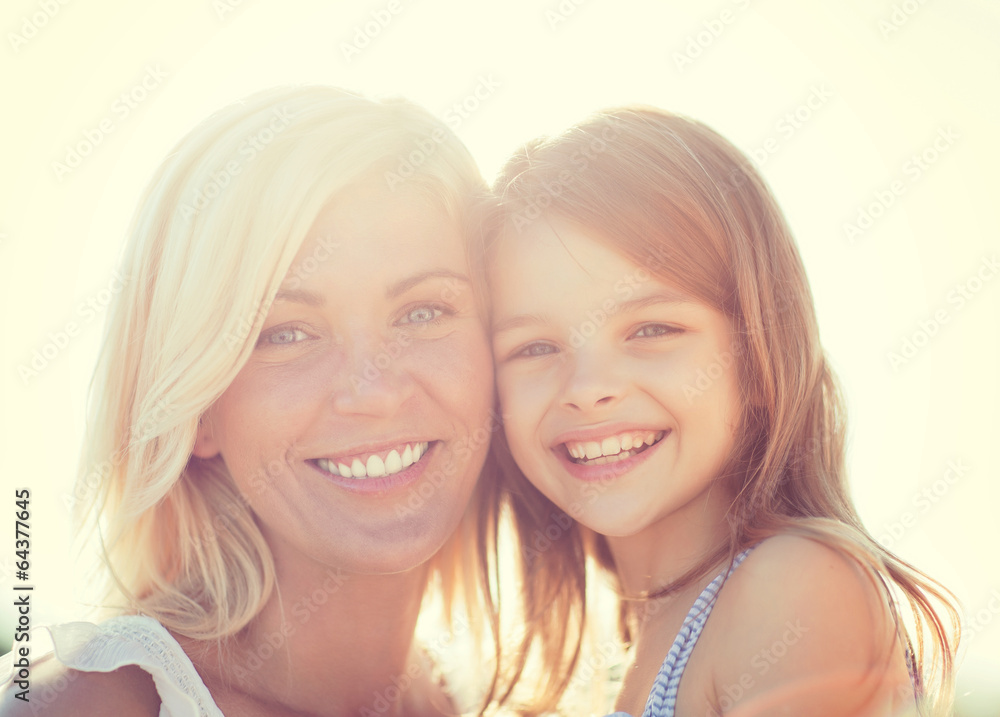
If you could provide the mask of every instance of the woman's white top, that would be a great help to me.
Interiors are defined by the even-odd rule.
[[[159,717],[224,717],[189,658],[178,643],[161,624],[152,618],[141,616],[120,616],[101,623],[73,622],[40,629],[50,633],[55,658],[67,667],[84,672],[110,672],[122,667],[132,665],[138,666],[152,676],[161,701]],[[0,658],[0,688],[7,686],[14,678],[14,651]],[[29,695],[31,704],[45,705],[46,697],[55,699],[44,691],[32,688]],[[36,646],[39,630],[33,630],[31,642],[33,660],[36,656]]]

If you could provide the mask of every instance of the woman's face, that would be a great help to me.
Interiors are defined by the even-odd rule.
[[[692,505],[702,520],[720,520],[731,496],[714,482],[732,448],[740,403],[729,320],[715,309],[680,293],[578,226],[554,220],[534,222],[520,234],[512,232],[500,243],[491,270],[497,383],[509,446],[520,468],[544,495],[587,527],[605,535],[628,536],[660,524]]]
[[[491,355],[472,288],[464,239],[456,222],[415,188],[404,184],[390,190],[383,180],[374,177],[339,195],[316,219],[273,303],[251,357],[230,386],[204,415],[194,454],[204,458],[220,455],[252,509],[277,559],[292,552],[352,572],[375,573],[395,572],[417,566],[432,556],[456,528],[470,498],[492,434],[493,377]]]

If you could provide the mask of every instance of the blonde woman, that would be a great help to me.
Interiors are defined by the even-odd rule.
[[[493,428],[492,363],[467,247],[487,190],[460,140],[426,112],[405,101],[374,101],[329,87],[269,90],[216,113],[180,142],[156,174],[135,217],[121,269],[129,280],[112,312],[94,384],[82,488],[92,489],[87,516],[105,551],[107,587],[104,603],[119,615],[102,622],[51,627],[56,652],[31,666],[32,703],[20,702],[8,688],[0,714],[34,714],[43,696],[45,714],[141,716],[451,714],[459,709],[413,636],[427,586],[440,586],[446,609],[461,603],[475,621],[493,613],[484,566],[495,503],[490,481],[478,482]]]

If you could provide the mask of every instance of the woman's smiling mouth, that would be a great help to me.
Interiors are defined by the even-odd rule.
[[[424,441],[405,444],[389,450],[364,455],[360,454],[335,458],[316,458],[308,461],[326,473],[345,478],[362,479],[389,476],[399,473],[419,461],[427,452],[431,442]]]

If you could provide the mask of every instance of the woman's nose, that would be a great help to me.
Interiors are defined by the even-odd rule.
[[[340,348],[341,360],[334,371],[332,401],[334,408],[338,413],[377,416],[391,416],[413,393],[414,383],[406,367],[406,347],[404,343],[376,332],[364,331],[343,337]]]

